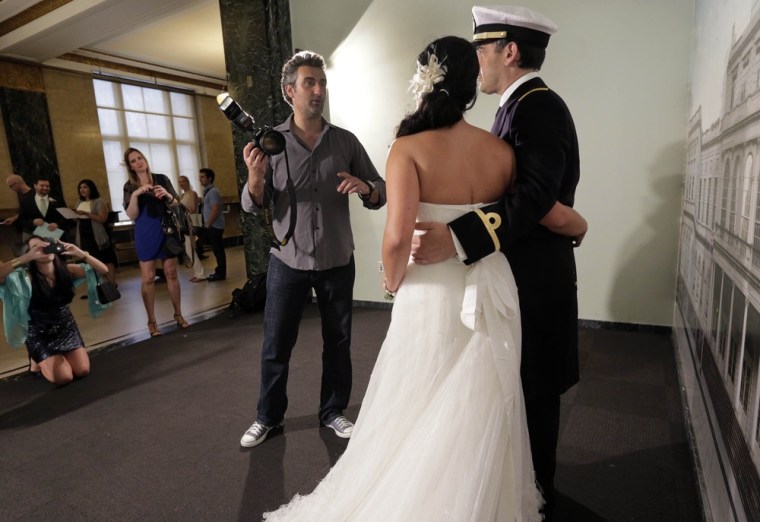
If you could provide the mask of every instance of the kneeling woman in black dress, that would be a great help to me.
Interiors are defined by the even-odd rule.
[[[59,242],[63,249],[62,255],[46,254],[43,250],[49,243],[44,238],[32,237],[28,242],[28,252],[10,262],[0,264],[0,282],[3,286],[4,306],[12,306],[13,298],[18,307],[28,302],[28,323],[22,311],[15,316],[21,319],[14,324],[9,324],[9,315],[5,316],[6,335],[13,335],[18,339],[18,332],[26,330],[26,344],[31,360],[38,364],[42,375],[50,382],[60,385],[69,384],[73,379],[87,376],[90,370],[90,362],[75,320],[69,307],[74,295],[74,279],[85,278],[90,267],[98,274],[104,275],[109,271],[103,263],[73,244]],[[96,281],[93,273],[88,279],[88,285]],[[67,264],[63,256],[77,262]],[[91,308],[99,304],[92,298]],[[17,270],[25,264],[27,270]],[[9,338],[9,344],[16,344]],[[91,295],[94,289],[92,284]]]

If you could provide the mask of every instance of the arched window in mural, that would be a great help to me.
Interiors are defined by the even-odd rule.
[[[733,172],[729,171],[729,186],[728,190],[729,192],[728,213],[727,218],[728,224],[727,228],[730,233],[735,233],[736,229],[737,194],[737,190],[740,185],[738,182],[739,174],[738,169],[734,167]]]
[[[709,179],[705,177],[701,177],[699,180],[699,202],[698,219],[701,223],[705,224],[707,223],[708,209],[708,199]]]
[[[744,173],[741,184],[742,188],[741,199],[741,222],[740,233],[742,241],[749,241],[749,236],[748,238],[750,216],[752,176],[753,155],[749,154],[745,162]]]
[[[730,181],[731,181],[730,172],[730,163],[727,159],[721,182],[721,205],[720,226],[726,230],[729,230],[728,221],[729,195],[731,186]]]
[[[717,196],[718,178],[713,176],[710,180],[709,208],[708,223],[708,227],[712,230],[715,222],[716,207],[718,203],[717,200]]]

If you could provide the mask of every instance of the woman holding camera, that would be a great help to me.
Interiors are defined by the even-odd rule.
[[[89,358],[75,320],[69,307],[74,295],[75,280],[87,278],[91,296],[90,312],[96,315],[102,307],[94,297],[98,274],[105,275],[109,270],[102,262],[73,244],[47,240],[34,236],[27,241],[28,251],[12,261],[0,264],[0,295],[3,301],[6,338],[13,347],[26,343],[30,359],[30,370],[33,362],[47,380],[58,385],[68,384],[75,378],[85,377],[90,371]],[[63,256],[79,261],[79,263],[65,263]]]
[[[176,246],[167,243],[162,224],[167,205],[172,206],[180,204],[179,198],[168,177],[162,174],[155,174],[150,171],[148,161],[138,149],[128,148],[124,154],[124,160],[128,173],[128,179],[124,186],[124,208],[127,215],[135,223],[134,238],[141,274],[141,292],[148,319],[149,334],[153,337],[161,335],[154,313],[156,260],[163,259],[163,268],[171,301],[174,309],[174,318],[180,328],[186,328],[191,325],[182,317],[180,297],[181,293],[177,272],[177,253],[168,250],[166,246]]]

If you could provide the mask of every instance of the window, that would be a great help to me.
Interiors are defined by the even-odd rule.
[[[741,191],[741,187],[742,187],[739,174],[739,167],[737,162],[733,174],[730,178],[729,191],[728,224],[728,228],[729,232],[734,233],[736,232],[736,218],[738,197]]]
[[[752,303],[748,303],[747,310],[747,316],[745,330],[744,354],[742,366],[742,372],[739,390],[739,401],[745,415],[749,413],[749,408],[750,400],[755,388],[755,363],[759,338],[760,316]]]
[[[142,151],[149,163],[152,172],[166,174],[178,191],[178,175],[185,175],[198,187],[197,179],[200,166],[198,141],[193,96],[186,93],[99,79],[93,80],[112,205],[114,211],[120,211],[119,220],[128,220],[123,208],[123,187],[127,179],[127,172],[123,160],[123,152],[131,146]]]
[[[720,224],[725,230],[729,230],[728,219],[729,198],[728,195],[731,190],[730,181],[730,166],[727,160],[721,183],[721,209]]]
[[[738,365],[738,356],[741,349],[742,337],[742,333],[744,328],[745,306],[745,299],[738,288],[734,288],[734,293],[732,311],[732,316],[730,330],[729,347],[727,366],[727,373],[732,383],[736,382],[736,372]]]
[[[751,195],[753,156],[749,155],[746,160],[744,174],[742,183],[741,206],[741,218],[740,234],[742,241],[748,241],[749,239],[748,235],[749,229]]]

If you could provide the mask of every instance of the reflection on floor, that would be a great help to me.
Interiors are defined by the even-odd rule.
[[[87,301],[79,298],[87,292],[84,285],[79,287],[71,307],[86,345],[90,350],[115,344],[134,342],[148,337],[147,319],[140,293],[140,273],[137,265],[128,265],[117,269],[117,281],[122,297],[98,319],[92,319],[88,312]],[[227,307],[230,303],[232,290],[242,286],[246,278],[243,247],[227,248],[227,279],[223,281],[191,283],[192,270],[180,266],[180,278],[183,316],[191,323]],[[29,365],[25,347],[17,349],[10,348],[3,334],[0,338],[0,379],[25,371]],[[156,287],[156,317],[162,332],[177,328],[173,318],[173,311],[165,283],[158,283]],[[216,265],[213,255],[208,251],[208,258],[203,263],[207,275],[213,271]]]

